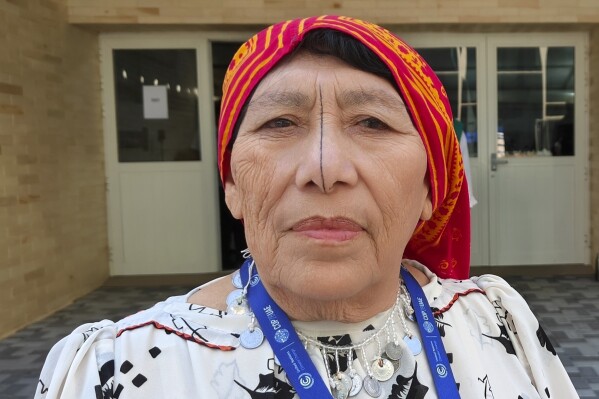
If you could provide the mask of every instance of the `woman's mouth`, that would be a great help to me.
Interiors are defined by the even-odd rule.
[[[310,238],[326,241],[335,241],[339,242],[351,240],[361,233],[365,229],[356,222],[350,219],[339,217],[332,218],[316,217],[311,217],[302,220],[294,225],[291,230]]]

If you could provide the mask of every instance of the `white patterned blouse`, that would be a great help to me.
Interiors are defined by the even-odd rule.
[[[215,398],[224,399],[295,398],[295,392],[286,380],[285,371],[277,364],[272,350],[266,341],[253,350],[240,346],[239,336],[249,325],[248,315],[236,315],[186,302],[188,297],[202,286],[185,295],[172,297],[145,310],[116,322],[105,320],[80,326],[53,347],[42,370],[35,399],[84,399]],[[447,352],[462,399],[494,398],[499,399],[572,399],[578,396],[553,347],[523,298],[506,282],[497,276],[485,275],[465,280],[440,279],[421,264],[411,262],[427,275],[430,281],[423,289],[430,303]],[[400,339],[403,355],[395,362],[392,378],[382,382],[382,398],[432,399],[440,397],[435,388],[424,351],[414,356]],[[386,321],[388,312],[384,312],[369,320],[354,324],[331,322],[293,322],[296,329],[325,343],[336,345],[346,345],[364,340]],[[315,347],[308,347],[308,353],[325,381],[339,368],[345,373],[348,368],[348,356],[325,359]],[[351,356],[351,369],[363,377],[367,374],[363,356]],[[377,355],[377,343],[366,349],[366,358]],[[408,321],[408,328],[418,336],[418,328],[414,322]],[[371,398],[363,388],[354,398]]]

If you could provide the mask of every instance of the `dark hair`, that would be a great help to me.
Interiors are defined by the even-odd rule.
[[[293,51],[283,58],[288,58],[292,57],[302,50],[312,54],[336,57],[351,66],[359,70],[370,73],[383,78],[390,82],[395,87],[397,87],[391,71],[375,53],[358,40],[349,35],[339,31],[325,28],[311,31],[306,34],[303,39]],[[241,110],[234,127],[232,139],[229,144],[231,147],[235,140],[240,126],[245,116],[248,105],[253,95],[253,90]]]
[[[353,37],[339,31],[331,29],[319,29],[308,32],[296,48],[289,56],[293,56],[296,53],[303,50],[316,55],[326,55],[336,57],[351,66],[362,71],[374,74],[387,80],[395,86],[396,85],[392,74],[389,69],[377,55],[365,45]]]

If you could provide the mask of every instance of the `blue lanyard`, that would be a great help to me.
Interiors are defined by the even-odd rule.
[[[333,398],[306,351],[293,326],[285,313],[272,299],[264,287],[254,267],[253,269],[250,284],[251,289],[247,290],[247,298],[250,306],[270,345],[287,375],[289,381],[301,398]],[[249,276],[250,265],[253,261],[250,257],[242,266],[240,271],[243,285],[247,284]]]
[[[407,289],[410,294],[418,326],[421,333],[429,365],[437,391],[439,397],[445,399],[459,399],[460,397],[447,355],[428,302],[420,285],[405,267],[401,267],[401,274]]]

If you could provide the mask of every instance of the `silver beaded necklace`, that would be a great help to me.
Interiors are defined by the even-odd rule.
[[[360,342],[349,345],[327,345],[316,338],[310,337],[301,331],[296,329],[298,335],[306,347],[313,347],[319,350],[323,358],[333,396],[338,399],[343,399],[357,395],[362,389],[370,396],[375,398],[380,396],[382,392],[381,382],[389,380],[397,370],[403,353],[399,340],[399,335],[395,323],[396,315],[400,322],[405,335],[403,340],[414,356],[420,354],[422,350],[421,342],[412,332],[407,323],[406,319],[413,319],[414,311],[410,303],[409,294],[403,283],[398,291],[395,303],[382,327]],[[366,370],[366,376],[360,376],[353,367],[354,353],[361,358]],[[339,356],[346,356],[348,367],[346,371],[341,371],[339,360]],[[369,359],[367,353],[367,348],[376,344],[376,355]],[[336,372],[331,373],[328,358],[335,358]],[[386,339],[386,345],[382,345]]]
[[[356,395],[363,389],[369,396],[376,398],[380,396],[382,392],[381,382],[389,380],[395,373],[399,367],[400,360],[403,354],[395,321],[395,315],[399,318],[404,334],[403,341],[415,357],[422,352],[422,343],[412,332],[407,323],[407,319],[414,320],[414,311],[412,307],[409,293],[402,281],[398,291],[395,303],[382,327],[357,344],[347,345],[328,345],[296,329],[298,335],[306,348],[313,347],[320,351],[323,358],[331,390],[335,399],[345,399]],[[250,315],[250,321],[248,326],[240,335],[240,345],[247,349],[253,349],[259,347],[264,340],[264,336],[247,301],[247,291],[250,284],[250,279],[243,285],[239,270],[232,275],[232,283],[235,288],[227,297],[227,313],[239,315]],[[360,376],[353,367],[354,353],[359,355],[366,370],[366,376]],[[376,354],[374,358],[368,359],[366,348],[376,344]],[[348,367],[346,371],[340,370],[339,356],[346,356]],[[329,364],[329,357],[335,358],[336,372],[332,374]],[[245,259],[250,257],[249,250],[242,251]],[[251,277],[254,265],[253,261],[248,269]],[[384,347],[382,341],[383,336],[386,342]]]

